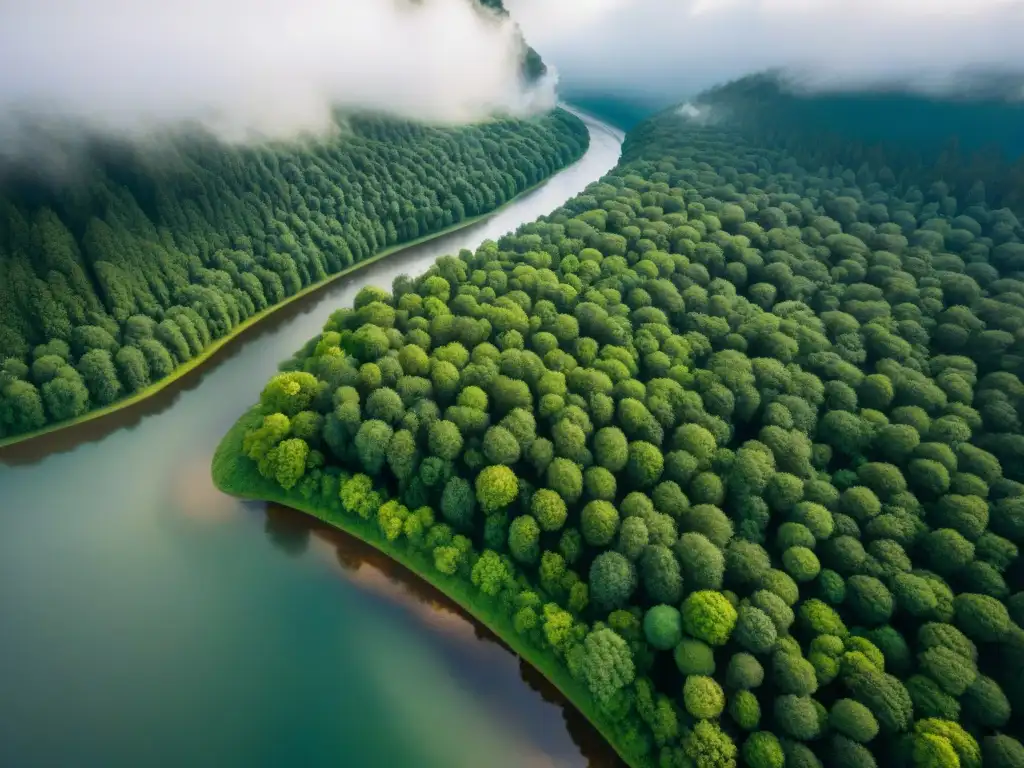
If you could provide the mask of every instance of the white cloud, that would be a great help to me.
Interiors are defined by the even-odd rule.
[[[678,98],[746,74],[775,68],[790,69],[805,83],[816,88],[851,88],[897,83],[923,90],[944,90],[956,86],[964,69],[995,69],[1024,73],[1024,47],[1020,43],[1024,22],[1024,0],[603,0],[597,4],[588,0],[506,0],[533,46],[560,71],[563,84],[642,95],[670,93]]]
[[[403,116],[442,121],[470,121],[496,110],[520,114],[553,103],[553,85],[526,90],[519,79],[520,42],[512,22],[475,9],[468,0],[29,0],[0,0],[0,144],[8,152],[33,139],[24,128],[26,119],[76,132],[83,128],[132,138],[185,123],[199,123],[226,139],[281,138],[330,130],[333,105],[385,110]]]

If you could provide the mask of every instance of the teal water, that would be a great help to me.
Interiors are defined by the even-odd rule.
[[[350,302],[364,283],[389,286],[395,274],[420,272],[438,256],[494,238],[553,209],[615,165],[622,133],[588,118],[592,145],[584,158],[488,221],[388,258],[265,321],[166,392],[111,417],[0,451],[0,764],[20,766],[386,766],[566,766],[613,763],[607,752],[589,752],[593,736],[509,651],[440,604],[435,597],[352,542],[295,513],[231,499],[212,488],[208,467],[218,440],[257,395],[278,364],[318,330],[334,308]]]

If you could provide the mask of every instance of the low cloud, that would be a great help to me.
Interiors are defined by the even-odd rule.
[[[552,105],[555,95],[551,81],[527,88],[518,76],[522,45],[514,23],[473,6],[467,0],[145,0],[0,0],[0,154],[20,155],[36,145],[40,133],[65,139],[85,133],[135,139],[195,124],[228,141],[286,139],[333,130],[333,107],[382,110],[399,116],[445,122],[469,122],[495,112],[522,114]]]
[[[1020,44],[1024,21],[1024,0],[559,0],[507,0],[506,4],[535,48],[559,71],[564,88],[610,92],[642,98],[679,99],[741,76],[767,70],[783,70],[802,86],[815,90],[844,90],[897,86],[928,93],[947,93],[973,87],[989,73],[1024,75],[1024,47]],[[1024,98],[1017,79],[1016,95]]]

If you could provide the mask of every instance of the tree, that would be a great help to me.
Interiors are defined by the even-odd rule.
[[[514,558],[523,563],[531,563],[536,561],[540,554],[539,549],[539,543],[540,529],[535,519],[528,515],[522,515],[513,520],[509,529],[509,550]]]
[[[309,373],[301,372],[286,372],[274,376],[265,387],[260,397],[260,402],[268,412],[280,412],[290,417],[300,412],[308,409],[318,388],[317,379]]]
[[[477,499],[486,515],[497,511],[514,501],[519,492],[518,480],[512,470],[504,466],[489,466],[482,470],[477,477],[475,485]]]
[[[558,494],[549,489],[541,488],[534,493],[531,499],[531,512],[543,531],[557,531],[561,529],[567,520],[567,511],[566,504]]]
[[[598,555],[591,564],[588,581],[590,585],[592,601],[602,610],[610,610],[624,606],[637,587],[637,577],[636,570],[632,563],[620,554],[613,551],[605,551]]]
[[[808,696],[799,696],[791,694],[786,694],[776,698],[774,704],[774,712],[775,720],[779,728],[790,737],[803,741],[808,741],[818,736],[821,730],[818,712],[813,699]]]
[[[606,628],[590,632],[584,641],[584,653],[582,665],[582,674],[591,694],[599,703],[606,704],[623,688],[633,682],[635,671],[632,655],[626,641],[612,630]]]
[[[979,642],[997,642],[1005,637],[1011,626],[1011,621],[1006,607],[996,599],[986,595],[970,594],[960,594],[953,600],[957,626],[969,637]]]
[[[684,582],[694,590],[708,589],[715,590],[721,588],[725,567],[724,554],[705,535],[692,531],[681,534],[676,549],[681,567]]]
[[[829,714],[829,723],[832,728],[855,742],[864,743],[871,741],[878,733],[879,728],[874,716],[868,708],[856,700],[850,699],[840,699],[834,703]]]
[[[675,648],[682,639],[682,625],[679,610],[672,606],[661,604],[648,609],[644,617],[643,625],[645,637],[652,647],[658,650],[666,651]]]
[[[691,675],[686,678],[683,689],[683,697],[684,705],[688,713],[698,719],[708,720],[718,717],[725,708],[725,695],[718,683],[712,678],[699,675]]]
[[[732,638],[744,649],[755,654],[767,653],[774,647],[778,636],[776,625],[766,613],[758,608],[751,605],[741,605],[738,611],[738,618]]]
[[[98,405],[107,405],[115,401],[122,394],[122,388],[110,353],[103,349],[93,349],[88,351],[79,359],[77,367],[93,401]]]
[[[777,737],[769,731],[758,731],[747,737],[742,749],[743,758],[747,766],[751,768],[782,768],[786,762],[782,747]]]
[[[428,440],[429,449],[432,454],[444,460],[453,460],[459,456],[463,446],[463,438],[456,424],[448,420],[436,420],[430,426]]]
[[[600,547],[606,546],[613,541],[619,526],[619,513],[611,503],[602,501],[591,501],[582,509],[580,529],[586,542],[591,546]]]
[[[440,510],[444,518],[456,528],[461,529],[467,529],[471,527],[476,507],[476,500],[472,486],[467,480],[458,476],[452,476],[446,483],[441,499]]]
[[[369,420],[363,422],[355,436],[354,443],[363,470],[371,475],[378,475],[387,458],[387,451],[393,435],[393,431],[389,425],[382,421],[376,420]]]
[[[662,545],[650,545],[644,548],[639,561],[641,580],[644,591],[651,600],[656,602],[675,603],[681,598],[683,585],[677,562],[670,549]]]
[[[52,422],[57,422],[83,415],[89,410],[89,392],[77,371],[66,365],[59,375],[43,384],[41,388],[42,400]]]
[[[472,568],[471,577],[472,583],[479,588],[482,593],[491,597],[497,596],[501,590],[511,578],[511,574],[506,564],[496,552],[489,550],[485,550]]]
[[[149,366],[144,355],[136,346],[124,346],[118,350],[114,357],[114,360],[119,378],[129,393],[136,393],[146,388],[150,382]]]
[[[709,590],[702,590],[690,594],[683,603],[682,612],[683,627],[688,634],[713,646],[725,644],[733,631],[738,617],[735,609],[721,593]]]
[[[707,720],[701,720],[695,725],[684,739],[682,745],[685,756],[697,768],[729,768],[735,765],[736,747],[730,737],[722,731],[718,725]]]
[[[626,470],[628,477],[635,487],[644,488],[653,486],[661,476],[664,466],[664,458],[660,450],[653,444],[643,441],[635,441],[628,444],[628,458]]]

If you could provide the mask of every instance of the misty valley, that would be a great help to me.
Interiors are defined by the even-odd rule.
[[[1022,8],[1013,1],[960,19],[964,50],[935,65],[927,85],[905,59],[826,57],[814,72],[787,58],[693,74],[673,51],[652,66],[650,49],[613,74],[578,45],[630,29],[652,11],[692,44],[733,6],[626,0],[548,10],[532,0],[403,0],[370,8],[351,0],[260,1],[239,17],[236,54],[227,58],[173,9],[126,10],[109,49],[69,80],[58,67],[0,85],[0,564],[1,656],[0,763],[21,766],[82,765],[626,766],[648,768],[1024,768],[1024,254],[1024,61],[972,46]],[[11,8],[0,63],[30,64],[44,17]],[[822,9],[749,12],[767,35],[787,12],[816,24]],[[198,7],[209,33],[231,23],[233,0]],[[69,5],[51,30],[97,23]],[[922,28],[956,16],[940,2]],[[256,48],[278,37],[281,46],[262,64]],[[367,35],[387,29],[379,52],[366,48]],[[893,0],[893,30],[906,18],[903,0]],[[165,33],[140,48],[155,21]]]

